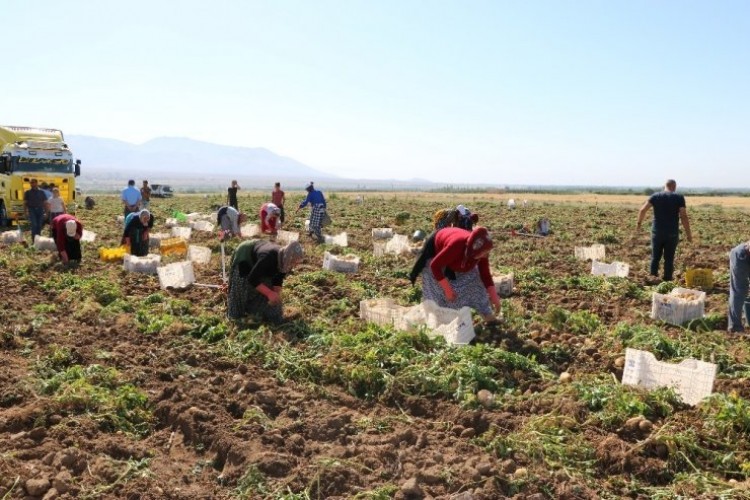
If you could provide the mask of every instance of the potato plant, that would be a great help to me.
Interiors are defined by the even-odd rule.
[[[95,209],[77,211],[86,229],[98,234],[94,243],[85,243],[82,265],[67,270],[49,254],[18,244],[0,246],[0,274],[7,302],[0,312],[0,499],[42,496],[51,490],[81,498],[131,498],[148,491],[156,498],[370,499],[448,497],[468,492],[475,500],[507,497],[594,498],[750,497],[750,349],[746,338],[726,334],[727,252],[750,234],[746,209],[721,206],[721,197],[707,205],[687,204],[697,242],[678,246],[675,283],[654,283],[647,275],[650,250],[649,231],[635,232],[639,196],[624,204],[621,198],[534,200],[526,207],[507,209],[507,196],[478,193],[327,193],[333,224],[324,230],[331,235],[348,232],[348,248],[318,245],[303,232],[307,211],[294,212],[303,194],[289,192],[285,230],[301,232],[305,261],[284,281],[285,321],[274,326],[252,316],[234,322],[226,317],[226,296],[217,288],[160,289],[157,276],[125,272],[120,263],[99,261],[97,248],[119,246],[121,205],[116,195],[98,196]],[[408,282],[413,256],[373,256],[372,227],[392,227],[397,234],[429,233],[434,211],[461,203],[475,211],[494,237],[491,267],[499,274],[514,273],[514,294],[502,300],[502,320],[488,325],[475,316],[476,339],[469,346],[453,347],[421,330],[405,332],[366,323],[359,318],[359,301],[387,296],[406,306],[421,301],[421,288]],[[715,394],[697,406],[686,405],[673,389],[645,390],[620,384],[626,347],[647,350],[666,362],[694,358],[717,364]],[[706,316],[678,327],[650,319],[651,296],[684,285],[687,268],[712,268],[715,283],[707,291]],[[152,200],[156,232],[166,232],[165,220],[179,213],[211,213],[224,197],[215,193]],[[606,244],[606,261],[624,261],[631,266],[628,278],[592,277],[589,263],[574,258],[574,246]],[[220,243],[215,233],[193,231],[191,242],[212,248],[210,263],[195,266],[197,282],[221,285]],[[322,270],[323,252],[360,257],[358,273],[344,274]],[[254,223],[267,193],[243,192],[238,201]],[[545,238],[524,237],[515,232],[544,217],[551,221],[552,234]],[[227,261],[238,240],[224,243]],[[182,259],[170,254],[163,264]]]

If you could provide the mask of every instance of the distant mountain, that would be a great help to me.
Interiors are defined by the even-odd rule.
[[[147,173],[152,178],[181,176],[192,177],[215,177],[219,176],[231,178],[273,177],[316,179],[336,178],[334,176],[314,169],[296,160],[278,155],[264,148],[252,148],[220,145],[184,138],[163,137],[154,139],[139,145],[112,139],[84,136],[68,135],[66,139],[76,157],[82,160],[84,173],[99,177],[127,177],[129,173]]]

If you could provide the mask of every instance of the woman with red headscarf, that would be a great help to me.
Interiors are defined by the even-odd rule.
[[[280,208],[273,203],[267,202],[262,205],[260,210],[261,230],[262,233],[266,234],[277,235],[280,224],[280,218],[281,212]]]
[[[423,298],[434,302],[439,306],[457,309],[467,306],[477,310],[487,320],[494,318],[493,312],[498,313],[500,309],[500,302],[489,267],[488,256],[493,246],[491,238],[486,228],[478,227],[471,231],[459,228],[449,227],[440,230],[433,234],[423,247],[423,253],[411,273],[412,283],[421,272],[423,279]],[[421,261],[427,265],[423,269],[418,267]]]

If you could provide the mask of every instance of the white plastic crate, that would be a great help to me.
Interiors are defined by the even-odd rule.
[[[161,289],[178,288],[186,288],[195,282],[193,266],[191,261],[180,261],[166,266],[159,267],[157,271],[159,278]]]
[[[617,277],[627,277],[629,273],[629,265],[625,263],[617,261],[610,263],[601,262],[593,259],[592,264],[591,274],[596,276]]]
[[[255,224],[246,224],[240,228],[241,232],[243,238],[253,238],[257,237],[261,235],[261,229],[259,225]]]
[[[182,238],[186,240],[189,240],[191,236],[192,230],[190,227],[181,227],[175,226],[171,228],[172,236]]]
[[[212,250],[208,247],[195,245],[189,245],[187,256],[189,260],[197,264],[206,264],[210,262]]]
[[[595,244],[588,247],[575,247],[574,250],[576,258],[580,260],[604,260],[606,251],[604,244]]]
[[[22,234],[17,231],[5,231],[0,236],[0,242],[7,244],[17,243],[21,243],[24,239]]]
[[[324,243],[342,247],[347,247],[348,243],[347,232],[343,232],[335,236],[324,235]]]
[[[283,246],[293,241],[298,241],[300,236],[298,232],[294,232],[282,230],[278,230],[277,236],[276,237],[276,241],[278,244]]]
[[[413,245],[407,235],[394,234],[388,241],[379,241],[377,240],[373,242],[374,248],[373,250],[374,256],[379,257],[383,256],[387,254],[396,255],[404,254],[408,255],[413,253]],[[421,249],[422,244],[418,242],[417,247]]]
[[[653,354],[649,352],[627,348],[622,380],[622,384],[639,386],[649,389],[661,387],[672,387],[682,397],[683,401],[691,405],[695,405],[699,403],[706,397],[711,395],[717,367],[715,364],[692,359],[687,359],[677,364],[657,361]]]
[[[203,219],[205,219],[205,217],[202,213],[192,212],[194,213],[185,214],[185,217],[189,224],[190,223]]]
[[[128,254],[125,254],[123,258],[123,267],[126,271],[149,274],[157,274],[157,268],[161,261],[161,255],[148,255],[140,257]]]
[[[159,248],[162,241],[172,237],[171,233],[165,233],[161,232],[157,233],[153,233],[149,232],[149,248]]]
[[[189,224],[191,228],[197,231],[211,232],[215,229],[215,225],[205,220],[192,220]]]
[[[394,233],[392,228],[372,228],[372,239],[376,240],[377,239],[387,240],[393,237]]]
[[[463,307],[459,310],[440,307],[432,301],[426,301],[421,304],[426,316],[426,325],[434,332],[443,336],[448,343],[462,345],[468,344],[475,336],[470,307]]]
[[[493,276],[494,285],[498,295],[501,297],[508,297],[512,295],[514,284],[514,273],[508,273],[510,274]]]
[[[360,261],[359,257],[353,254],[341,255],[334,255],[325,251],[323,261],[323,269],[346,273],[353,273],[357,272]]]
[[[57,251],[57,248],[53,239],[48,237],[45,237],[38,235],[34,239],[34,248],[39,251]]]
[[[82,234],[80,241],[85,242],[94,242],[96,239],[96,233],[83,229]]]
[[[660,320],[677,325],[681,325],[688,321],[704,317],[705,302],[706,292],[678,287],[672,290],[669,294],[664,294],[654,293],[652,297],[652,305],[651,318]]]
[[[360,318],[366,321],[381,325],[390,325],[400,329],[404,329],[400,321],[404,315],[408,307],[398,305],[393,299],[387,298],[374,299],[364,300],[360,302]]]
[[[475,334],[471,317],[471,309],[465,306],[459,310],[439,307],[433,301],[427,301],[411,307],[398,306],[392,299],[372,299],[360,302],[360,317],[365,320],[383,325],[392,325],[395,329],[406,330],[423,326],[427,328],[432,336],[442,336],[450,344],[460,345],[467,344],[474,338]]]

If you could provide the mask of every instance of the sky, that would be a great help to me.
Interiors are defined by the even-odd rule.
[[[750,79],[750,1],[744,0],[553,0],[366,0],[179,0],[67,0],[63,2],[0,1],[9,21],[2,24],[6,46],[0,90],[2,124],[61,128],[65,134],[98,136],[140,144],[156,137],[185,137],[219,144],[263,148],[341,177],[372,179],[424,179],[452,184],[657,186],[672,177],[683,187],[750,187]]]

